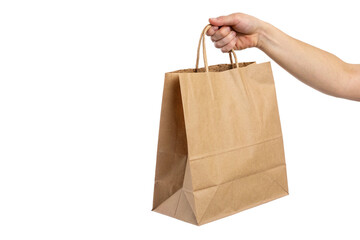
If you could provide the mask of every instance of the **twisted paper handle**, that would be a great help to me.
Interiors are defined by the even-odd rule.
[[[206,51],[205,40],[205,35],[209,28],[213,27],[212,26],[211,24],[208,24],[203,30],[200,37],[198,45],[197,53],[196,66],[195,70],[197,73],[199,64],[200,49],[201,43],[202,41],[203,51],[203,58],[205,67],[205,71],[207,72],[209,71],[208,66]],[[229,52],[229,56],[230,60],[232,66],[233,65],[233,61],[232,56],[233,54],[235,61],[235,66],[238,67],[238,60],[235,52],[233,49]]]

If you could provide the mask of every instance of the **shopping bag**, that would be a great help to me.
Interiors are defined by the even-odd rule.
[[[167,73],[165,75],[158,144],[153,204],[153,211],[167,215],[194,224],[199,225],[219,219],[284,196],[288,194],[287,178],[282,135],[273,77],[270,62],[261,63],[251,62],[238,63],[236,55],[233,50],[229,53],[231,63],[208,66],[205,45],[205,33],[212,25],[208,25],[203,29],[199,42],[196,65],[196,69],[185,69]],[[201,42],[203,47],[204,68],[198,68]],[[232,54],[236,63],[233,63]]]

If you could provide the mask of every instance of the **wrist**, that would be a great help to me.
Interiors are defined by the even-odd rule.
[[[256,47],[260,49],[260,50],[264,50],[271,40],[273,29],[274,27],[270,24],[266,22],[261,21],[259,25],[259,27],[257,31],[258,37]]]

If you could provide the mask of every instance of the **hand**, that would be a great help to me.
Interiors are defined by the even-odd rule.
[[[210,18],[209,21],[213,26],[207,31],[207,35],[212,37],[210,38],[214,43],[216,48],[220,48],[222,52],[228,52],[232,49],[236,50],[240,50],[252,47],[259,47],[259,31],[261,26],[263,22],[255,17],[241,13],[235,13],[227,16],[222,16],[215,18]]]

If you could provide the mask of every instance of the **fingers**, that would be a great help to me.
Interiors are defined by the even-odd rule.
[[[213,34],[211,38],[212,41],[217,41],[224,38],[225,37],[231,32],[231,28],[227,26],[223,26],[225,27],[222,27]]]
[[[236,40],[236,36],[237,36],[236,32],[231,30],[231,28],[227,26],[224,26],[219,29],[215,30],[218,27],[212,27],[208,30],[207,35],[211,36],[211,40],[213,41],[216,48],[220,48],[223,52],[229,52],[235,46]]]
[[[207,32],[206,33],[207,36],[213,36],[215,33],[219,28],[220,27],[214,26],[210,28],[209,28]]]
[[[221,39],[215,42],[215,47],[218,48],[222,48],[229,44],[236,36],[236,33],[233,31],[231,31],[228,35]]]
[[[233,48],[234,49],[236,42],[237,41],[235,37],[232,41],[231,39],[231,42],[221,48],[221,51],[224,53],[230,52]]]

